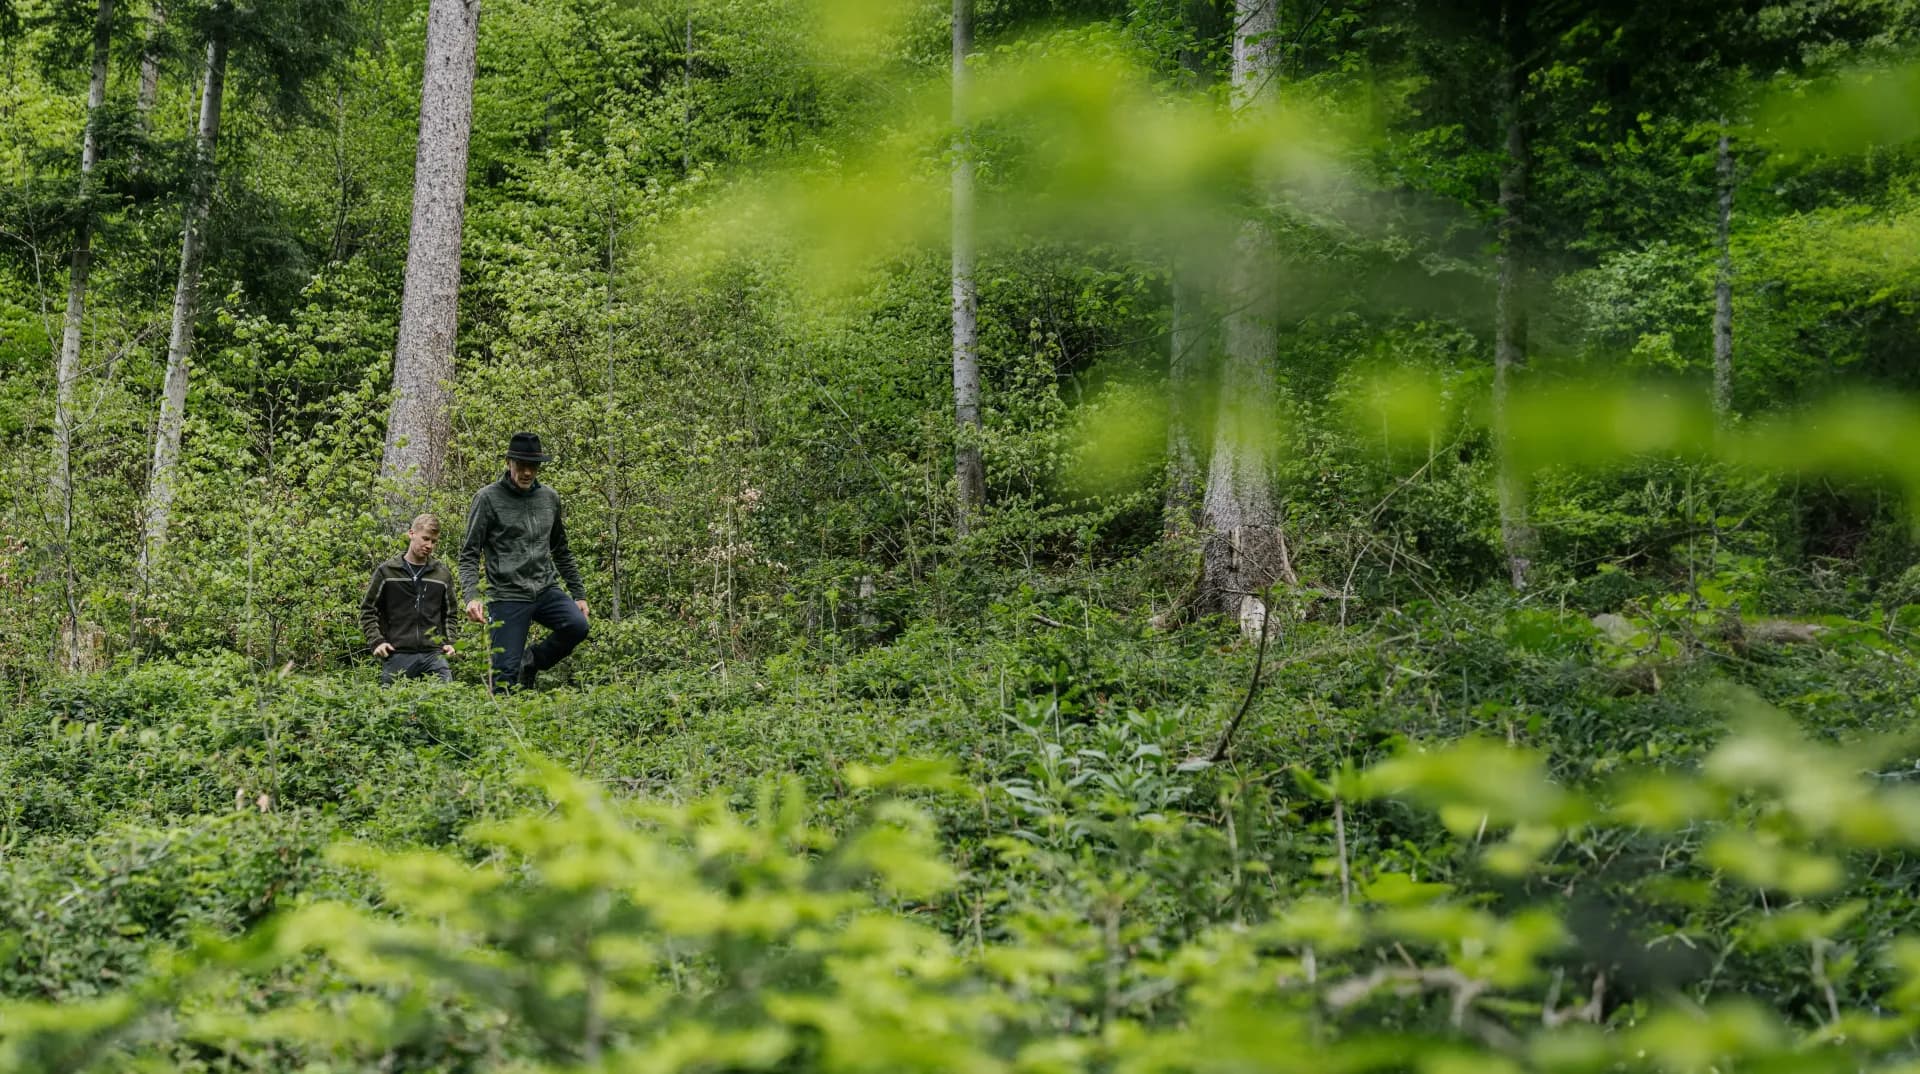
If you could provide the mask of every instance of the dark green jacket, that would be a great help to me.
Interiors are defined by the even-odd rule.
[[[361,605],[359,621],[370,649],[386,642],[402,653],[437,652],[442,644],[450,644],[455,634],[457,622],[453,572],[442,562],[431,560],[416,584],[402,556],[397,556],[375,568]]]
[[[584,600],[584,586],[568,542],[559,494],[537,481],[530,490],[519,490],[504,473],[500,480],[481,489],[474,498],[459,556],[460,578],[466,601],[479,599],[480,564],[484,555],[489,601],[532,601],[543,591],[563,580],[572,599]]]

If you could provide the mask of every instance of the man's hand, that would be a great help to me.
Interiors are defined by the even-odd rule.
[[[456,648],[451,644],[443,644],[441,648],[441,652],[443,656],[450,656],[454,654]]]
[[[590,618],[590,611],[588,602],[584,600],[576,600],[576,604],[583,618]]]
[[[479,624],[485,622],[485,612],[483,604],[480,600],[472,600],[467,603],[465,609],[468,619]]]
[[[380,659],[384,659],[389,656],[394,652],[394,647],[389,643],[383,641],[374,647],[372,651],[374,656]]]

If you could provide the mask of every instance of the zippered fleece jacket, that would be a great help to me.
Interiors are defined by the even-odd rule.
[[[397,556],[375,568],[360,607],[359,621],[370,649],[389,642],[400,653],[438,652],[442,645],[451,643],[457,628],[453,572],[442,562],[430,560],[417,583],[402,556]]]
[[[500,480],[481,489],[474,498],[459,555],[460,578],[465,601],[481,599],[479,583],[483,555],[490,601],[532,601],[546,589],[563,581],[573,600],[584,600],[584,586],[568,541],[560,498],[553,489],[537,481],[529,490],[520,490],[504,472]]]

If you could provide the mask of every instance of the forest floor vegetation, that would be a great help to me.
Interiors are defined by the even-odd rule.
[[[593,683],[605,663],[554,689],[495,698],[469,682],[376,685],[370,667],[322,676],[275,672],[223,654],[55,681],[0,723],[0,1066],[31,1070],[140,1058],[194,1070],[332,1057],[312,1069],[500,1069],[506,1057],[571,1065],[607,1048],[641,1054],[695,1024],[742,1049],[739,1066],[791,1063],[819,1024],[760,993],[851,1003],[823,965],[879,949],[845,931],[878,909],[950,959],[927,981],[903,977],[901,1003],[997,995],[1013,1009],[945,1011],[981,1055],[1010,1063],[1042,1044],[1074,1054],[1048,1069],[1118,1069],[1128,1032],[1166,1042],[1203,1020],[1278,1004],[1309,1022],[1279,1021],[1255,1035],[1340,1049],[1438,1034],[1474,1054],[1526,1056],[1525,1024],[1642,1026],[1682,999],[1707,1011],[1734,989],[1781,1019],[1755,1040],[1832,1032],[1839,1019],[1907,994],[1887,939],[1913,924],[1910,899],[1879,898],[1920,876],[1898,847],[1920,837],[1908,804],[1887,799],[1889,831],[1795,799],[1795,768],[1866,782],[1861,803],[1903,790],[1911,770],[1867,772],[1843,759],[1862,742],[1906,741],[1920,676],[1909,607],[1827,608],[1818,644],[1742,639],[1700,598],[1638,600],[1612,618],[1502,596],[1403,606],[1345,626],[1323,614],[1280,622],[1249,700],[1258,647],[1211,623],[1163,633],[1064,584],[1055,593],[1026,589],[965,622],[908,621],[888,639]],[[1263,994],[1229,972],[1222,936],[1307,975],[1309,999]],[[656,901],[657,854],[688,855],[689,884],[718,884],[698,921]],[[622,943],[653,952],[600,986],[531,971],[541,952],[607,969]],[[727,996],[751,1008],[590,1014],[594,986],[657,1004]],[[314,916],[337,912],[396,933],[366,949]],[[225,1039],[226,1020],[246,1010],[304,1013]],[[373,1022],[348,997],[408,999]],[[1768,837],[1736,848],[1713,832],[1746,823]],[[402,951],[446,980],[405,985]],[[430,944],[410,932],[435,920],[465,922]],[[1729,743],[1744,744],[1747,769],[1728,774]],[[1211,1069],[1168,1054],[1159,1069]],[[901,1068],[944,1069],[931,1051]],[[806,1069],[858,1069],[815,1055]],[[526,915],[571,906],[544,926]]]

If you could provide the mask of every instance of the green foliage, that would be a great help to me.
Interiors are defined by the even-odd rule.
[[[1750,695],[1727,694],[1732,729],[1706,719],[1691,738],[1643,738],[1619,768],[1596,767],[1577,725],[1491,713],[1504,737],[1427,738],[1458,726],[1405,724],[1413,738],[1355,753],[1323,742],[1306,771],[1244,755],[1234,771],[1181,759],[1211,736],[1187,708],[1166,707],[1152,642],[1100,626],[1026,633],[1030,611],[1008,607],[1028,696],[1010,695],[1002,723],[947,724],[992,751],[968,759],[845,765],[814,804],[799,780],[732,772],[733,805],[696,794],[677,804],[535,766],[530,785],[542,806],[473,823],[448,851],[352,842],[316,857],[317,812],[242,809],[175,829],[111,828],[85,840],[44,840],[9,873],[10,963],[0,1041],[11,1067],[284,1061],[356,1069],[571,1069],[579,1064],[812,1069],[950,1069],[1227,1070],[1246,1057],[1305,1054],[1371,1067],[1550,1070],[1786,1064],[1809,1069],[1897,1069],[1911,1028],[1907,904],[1872,897],[1920,834],[1920,803],[1903,783],[1863,774],[1909,752],[1899,741],[1814,742]],[[1483,660],[1488,637],[1520,687],[1600,643],[1585,621],[1526,612],[1503,630],[1439,635],[1389,660]],[[83,698],[102,718],[220,702],[180,671]],[[496,711],[534,740],[610,716],[588,705]],[[1335,661],[1274,684],[1305,703],[1349,673]],[[400,702],[456,719],[480,699],[428,689]],[[896,659],[938,659],[948,639],[920,638],[892,649]],[[1679,943],[1719,951],[1714,966],[1661,953]],[[1563,683],[1548,705],[1601,703]],[[956,710],[997,711],[992,689]],[[674,733],[718,746],[718,726]],[[1372,702],[1422,711],[1393,689]],[[404,738],[385,745],[388,757],[420,751]],[[561,748],[592,753],[591,735]],[[415,804],[438,793],[415,780]]]
[[[250,801],[243,810],[187,826],[158,829],[130,826],[113,828],[86,839],[38,842],[33,857],[9,861],[0,870],[6,881],[0,922],[0,992],[62,1003],[115,993],[150,974],[153,955],[198,933],[238,933],[270,916],[281,894],[316,890],[323,830],[311,815],[255,812]]]
[[[1905,884],[1916,808],[1902,780],[1897,700],[1920,686],[1912,639],[1868,620],[1830,645],[1773,649],[1718,633],[1718,615],[1765,590],[1754,561],[1733,560],[1697,586],[1703,603],[1652,601],[1619,641],[1578,614],[1452,605],[1392,617],[1360,645],[1310,623],[1277,644],[1271,681],[1232,748],[1232,766],[1207,765],[1252,653],[1148,633],[1074,597],[1027,589],[970,636],[926,624],[843,665],[796,654],[719,679],[668,671],[631,686],[500,703],[459,687],[386,690],[299,677],[253,683],[242,665],[150,668],[64,687],[13,717],[1,746],[10,798],[4,1045],[15,1068],[267,1060],[413,1069],[648,1059],[678,1069],[720,1056],[813,1069],[949,1065],[957,1054],[1000,1068],[1187,1070],[1235,1062],[1213,1042],[1234,1038],[1248,1054],[1373,1055],[1388,1064],[1438,1049],[1464,1063],[1553,1070],[1645,1053],[1648,1069],[1689,1070],[1704,1047],[1839,1066],[1900,1054],[1901,935],[1914,927],[1908,901],[1875,896]],[[1716,1043],[1674,1031],[1679,1011],[1757,1000]],[[570,760],[591,782],[542,769],[530,789],[520,781],[527,746]],[[1664,688],[1620,692],[1620,668],[1665,659]],[[1743,678],[1809,727],[1712,683],[1744,663]],[[316,847],[340,835],[353,841],[323,861]],[[1744,713],[1728,732],[1712,708]]]
[[[1503,27],[1485,4],[1283,4],[1280,107],[1231,118],[1222,106],[1231,20],[1219,4],[981,3],[967,133],[980,184],[979,318],[988,503],[955,535],[946,184],[953,151],[944,9],[825,0],[489,2],[480,43],[448,483],[430,495],[450,538],[510,430],[541,432],[594,602],[593,640],[531,694],[490,696],[477,631],[459,637],[455,683],[377,689],[350,614],[367,569],[398,549],[375,482],[404,261],[423,3],[169,4],[154,111],[133,106],[148,8],[122,5],[98,190],[76,194],[88,3],[0,5],[0,1069],[1306,1071],[1905,1070],[1920,1052],[1911,699],[1920,695],[1914,244],[1910,3],[1534,5]],[[1211,395],[1239,223],[1257,213],[1282,248],[1283,296],[1275,305],[1279,497],[1294,571],[1261,649],[1178,619],[1198,542],[1163,533],[1170,421],[1209,445],[1225,404],[1169,410],[1169,328],[1202,320],[1198,395]],[[216,25],[238,36],[174,539],[137,586],[133,547],[171,292],[198,54]],[[1514,292],[1530,325],[1505,410],[1490,409],[1503,71],[1517,63],[1528,168]],[[49,490],[52,380],[67,249],[83,212],[95,223],[70,527]],[[1735,414],[1709,407],[1721,133],[1731,136]],[[1508,591],[1495,482],[1504,465],[1527,471],[1540,549],[1531,590]]]

